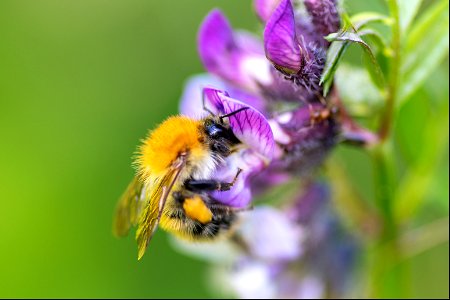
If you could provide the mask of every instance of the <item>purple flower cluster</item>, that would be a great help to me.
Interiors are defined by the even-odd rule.
[[[254,0],[255,12],[265,25],[263,42],[249,32],[233,30],[225,16],[217,9],[209,13],[201,25],[198,36],[198,48],[201,60],[208,73],[192,77],[187,83],[180,105],[181,113],[198,119],[210,113],[223,115],[242,110],[228,118],[229,124],[242,145],[228,157],[213,175],[214,179],[228,182],[233,180],[237,169],[243,169],[234,186],[228,191],[215,193],[213,197],[224,204],[239,208],[248,207],[256,196],[277,185],[301,178],[306,182],[311,182],[312,174],[323,162],[329,152],[337,142],[341,131],[339,115],[329,102],[322,97],[323,91],[319,83],[329,44],[323,37],[339,30],[340,22],[335,0],[305,0],[294,6],[290,0]],[[232,254],[227,266],[234,266],[222,273],[233,290],[239,297],[319,297],[329,295],[340,295],[353,261],[355,245],[340,225],[329,204],[329,196],[325,186],[311,183],[304,186],[302,195],[292,200],[290,205],[282,209],[260,206],[242,216],[241,225],[233,238],[225,242],[240,246]],[[220,244],[223,249],[231,247]]]
[[[351,270],[355,262],[357,246],[355,241],[343,228],[332,209],[329,199],[329,193],[326,186],[322,184],[311,184],[304,191],[290,206],[280,210],[268,207],[260,207],[253,213],[247,215],[241,228],[238,233],[242,238],[242,243],[247,243],[246,251],[242,251],[231,269],[225,269],[225,273],[229,278],[233,292],[238,296],[244,298],[255,297],[253,287],[249,290],[249,286],[241,283],[239,279],[249,273],[255,272],[255,267],[265,280],[257,289],[259,298],[302,298],[343,297],[352,276]]]
[[[244,170],[237,183],[231,191],[215,195],[226,204],[241,207],[247,206],[252,198],[252,191],[262,192],[266,188],[298,175],[310,175],[323,161],[329,151],[336,143],[340,128],[336,115],[322,95],[319,79],[325,63],[325,54],[328,45],[323,37],[325,28],[338,30],[339,22],[337,11],[332,0],[320,1],[305,1],[307,12],[296,11],[289,0],[282,1],[255,1],[255,7],[262,20],[267,20],[264,32],[264,42],[260,42],[257,37],[248,32],[234,31],[225,17],[219,10],[213,10],[204,20],[199,31],[198,40],[200,57],[209,74],[197,76],[188,81],[181,103],[181,113],[194,117],[200,117],[206,114],[202,107],[202,94],[215,112],[230,113],[230,107],[236,108],[246,106],[251,107],[247,111],[243,111],[230,119],[231,126],[247,147],[227,160],[226,165],[217,172],[217,179],[226,180],[232,179],[238,164]],[[319,16],[325,16],[317,26],[314,20]],[[223,108],[222,101],[229,104]],[[246,127],[239,123],[246,121]]]
[[[177,249],[215,262],[213,272],[218,282],[215,288],[223,293],[243,298],[329,298],[344,297],[350,286],[353,275],[352,270],[355,264],[359,247],[357,242],[343,227],[332,208],[328,187],[322,183],[311,183],[304,186],[299,196],[291,203],[281,209],[263,205],[256,207],[253,211],[243,214],[240,225],[232,239],[206,245],[174,241]]]

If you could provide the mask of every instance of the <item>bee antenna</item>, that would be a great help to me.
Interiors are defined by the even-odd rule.
[[[227,114],[219,116],[220,123],[224,124],[223,123],[223,120],[224,118],[232,116],[236,114],[245,110],[249,109],[249,107],[243,107],[239,109],[237,109],[237,110]]]

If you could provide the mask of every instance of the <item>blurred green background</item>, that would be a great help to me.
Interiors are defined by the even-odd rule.
[[[219,6],[229,17],[233,26],[253,30],[262,30],[248,1],[218,1],[192,0],[175,1],[115,0],[40,1],[2,0],[0,4],[0,256],[0,297],[207,297],[212,295],[206,287],[206,264],[176,252],[169,244],[165,233],[158,231],[145,258],[139,263],[136,259],[136,245],[132,237],[120,241],[111,235],[111,223],[116,201],[132,177],[131,158],[140,138],[144,137],[147,131],[169,115],[177,113],[178,100],[187,76],[204,71],[196,53],[196,32],[201,21],[210,9]],[[448,296],[448,241],[417,256],[411,266],[414,295]],[[352,157],[348,168],[356,172],[367,172],[367,157],[354,149],[338,149],[338,155]],[[355,0],[345,2],[350,11],[369,9],[386,10],[379,0],[368,4]],[[442,180],[436,197],[448,202],[448,185]],[[440,72],[438,88],[446,87],[448,67],[444,66]],[[448,158],[441,177],[448,179]],[[448,215],[448,206],[436,215]]]

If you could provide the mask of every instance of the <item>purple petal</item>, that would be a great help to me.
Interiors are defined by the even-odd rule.
[[[274,11],[278,4],[279,4],[280,0],[254,0],[253,2],[255,11],[261,20],[265,22],[269,19],[271,15]]]
[[[230,97],[234,99],[238,99],[244,103],[247,104],[263,114],[263,115],[267,116],[268,114],[266,106],[265,100],[261,98],[261,97],[236,88],[227,86],[225,89],[229,92]]]
[[[283,260],[291,260],[296,258],[302,253],[302,248],[300,244],[302,236],[302,232],[300,227],[286,217],[284,213],[269,206],[263,207],[260,206],[247,215],[243,216],[243,221],[240,232],[252,255],[258,258],[270,261]]]
[[[226,18],[219,9],[215,9],[209,13],[203,22],[200,28],[198,38],[199,53],[202,61],[207,70],[213,73],[220,74],[222,73],[226,78],[233,75],[229,74],[233,67],[231,66],[226,69],[222,69],[223,65],[220,61],[230,54],[235,46],[232,29]]]
[[[238,261],[240,262],[232,267],[234,268],[227,268],[225,273],[221,277],[222,282],[221,283],[229,288],[236,294],[235,296],[240,299],[275,299],[277,294],[277,287],[271,272],[270,266],[266,263],[252,259],[245,259],[245,261]]]
[[[274,137],[270,126],[266,118],[260,113],[244,103],[228,98],[224,103],[225,110],[227,114],[238,110],[244,107],[249,107],[249,109],[240,112],[230,117],[230,125],[236,137],[269,159],[273,156],[274,146]]]
[[[218,201],[229,206],[242,208],[244,207],[248,207],[252,199],[252,192],[250,188],[250,180],[264,168],[265,164],[260,155],[258,155],[255,151],[248,149],[243,149],[227,157],[224,165],[222,166],[213,174],[213,178],[222,182],[229,182],[233,181],[237,173],[238,169],[242,170],[235,183],[229,191],[213,192],[213,198]]]
[[[202,104],[202,93],[203,89],[207,86],[213,86],[220,89],[224,89],[226,88],[224,83],[215,77],[208,74],[202,74],[193,76],[186,81],[183,93],[181,98],[180,105],[180,113],[187,116],[197,119],[200,119],[208,115],[208,112],[203,109]]]
[[[282,1],[270,18],[265,28],[264,35],[264,45],[267,58],[279,69],[288,74],[295,74],[300,70],[302,63],[301,49],[296,37],[294,13],[290,0],[282,0]]]
[[[258,84],[271,84],[270,64],[267,60],[264,55],[262,44],[259,40],[249,33],[245,32],[240,32],[234,33],[229,23],[223,14],[218,10],[213,10],[205,19],[200,28],[198,38],[198,48],[201,60],[208,71],[220,77],[229,82],[254,92],[258,91]]]
[[[275,145],[274,138],[271,128],[266,118],[258,111],[249,105],[232,98],[225,92],[212,88],[205,88],[204,91],[207,102],[213,110],[221,114],[229,114],[237,111],[243,108],[248,108],[228,117],[231,129],[238,139],[252,149],[258,152],[270,160],[272,158]]]
[[[247,179],[250,173],[246,171],[242,171],[232,188],[229,191],[215,192],[212,195],[214,199],[226,205],[231,207],[242,208],[248,207],[252,199],[252,193],[248,184],[247,183]],[[222,168],[216,173],[221,175],[214,178],[225,182],[231,182],[234,178],[237,172],[238,168],[245,168],[246,166],[240,164],[234,168]],[[252,169],[245,169],[248,170]]]
[[[265,115],[267,114],[265,101],[260,97],[256,95],[228,85],[216,77],[206,73],[193,76],[186,81],[183,93],[181,97],[179,109],[180,113],[196,119],[206,117],[209,113],[203,109],[202,102],[202,92],[204,88],[209,86],[218,91],[227,90],[232,98],[239,99],[243,102],[253,107]],[[216,109],[210,107],[211,110],[216,111]]]
[[[263,45],[261,39],[253,34],[247,31],[241,30],[237,30],[235,33],[234,38],[236,45],[241,49],[245,50],[247,53],[265,57],[265,55]]]
[[[223,103],[222,97],[228,97],[228,93],[213,87],[207,87],[203,89],[203,94],[205,98],[206,102],[206,105],[210,111],[218,115],[222,114],[226,114],[225,109]]]

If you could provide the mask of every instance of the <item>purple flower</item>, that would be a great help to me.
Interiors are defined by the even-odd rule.
[[[222,253],[223,258],[215,260],[218,264],[215,274],[220,277],[220,286],[229,288],[227,292],[241,298],[320,298],[329,295],[336,297],[343,297],[350,287],[349,282],[352,277],[358,245],[353,236],[349,234],[331,207],[330,196],[327,186],[321,183],[315,183],[304,186],[304,191],[291,205],[282,209],[264,206],[257,207],[253,210],[242,215],[240,222],[241,226],[237,229],[236,238],[220,245],[214,252]],[[220,249],[228,249],[227,255]],[[192,251],[194,247],[189,247],[188,252]]]
[[[310,98],[308,93],[291,81],[284,78],[286,77],[275,70],[275,69],[266,58],[263,45],[259,40],[249,33],[241,31],[234,32],[223,14],[217,10],[213,10],[205,19],[200,27],[198,48],[200,57],[206,69],[212,74],[216,75],[225,82],[226,89],[231,95],[235,96],[237,90],[248,95],[252,95],[256,98],[260,96],[264,97],[271,102],[283,100],[290,101],[305,101]],[[249,97],[236,97],[235,98],[242,100],[258,109],[264,114],[269,103],[267,102],[262,105],[246,101]]]
[[[209,72],[218,76],[228,82],[236,85],[247,90],[255,92],[259,90],[259,85],[266,85],[271,84],[270,65],[266,59],[260,42],[251,34],[244,32],[234,33],[228,21],[222,13],[218,10],[212,10],[203,22],[200,28],[198,36],[198,48],[201,59],[205,67]]]
[[[267,269],[272,270],[272,282],[276,287],[276,297],[301,298],[306,297],[324,297],[327,290],[330,295],[342,297],[349,288],[348,284],[352,276],[358,246],[354,237],[348,233],[332,208],[330,201],[330,194],[326,185],[319,183],[315,183],[306,186],[303,194],[295,200],[292,205],[284,210],[285,217],[294,222],[302,229],[303,235],[301,242],[303,252],[296,259],[287,263],[280,256],[277,263],[266,264]],[[262,261],[253,256],[253,260]],[[296,225],[291,225],[294,229]]]
[[[274,172],[286,171],[292,174],[303,175],[309,175],[315,168],[321,164],[329,152],[336,143],[340,127],[333,117],[333,113],[321,104],[315,104],[300,108],[292,112],[288,112],[281,114],[275,118],[270,120],[270,122],[278,147],[277,154],[281,154],[272,163],[268,168]],[[316,120],[315,114],[321,112],[331,114],[325,119],[320,119]]]
[[[218,89],[226,91],[232,98],[237,99],[247,104],[263,114],[267,114],[266,106],[266,102],[260,97],[254,94],[235,87],[221,80],[216,76],[208,74],[200,74],[191,77],[186,81],[184,91],[181,98],[179,109],[182,114],[195,118],[200,118],[209,114],[202,107],[202,103],[203,89],[208,86],[213,86]]]
[[[220,115],[224,115],[239,111],[240,112],[228,117],[229,123],[232,130],[236,136],[247,148],[242,149],[231,155],[227,158],[222,168],[219,168],[213,177],[228,182],[232,181],[238,169],[242,170],[236,182],[229,191],[219,192],[213,192],[213,198],[225,204],[236,207],[244,207],[248,206],[252,198],[249,182],[252,176],[256,174],[263,169],[273,156],[275,144],[272,131],[268,122],[264,116],[256,110],[248,105],[229,97],[228,93],[212,88],[205,88],[204,91],[206,101],[210,110]]]
[[[191,78],[187,83],[180,107],[180,112],[195,118],[204,118],[211,112],[218,117],[222,116],[241,143],[217,167],[211,178],[230,183],[235,177],[238,169],[242,170],[230,191],[211,191],[210,197],[230,207],[245,208],[254,203],[255,197],[282,183],[293,183],[301,177],[308,183],[299,188],[299,195],[285,197],[288,201],[279,207],[257,206],[251,211],[239,213],[238,225],[231,238],[222,241],[214,253],[216,263],[220,265],[220,285],[229,287],[236,296],[243,298],[294,298],[323,297],[329,294],[340,298],[346,291],[358,247],[353,237],[349,235],[330,205],[330,193],[324,184],[312,183],[313,174],[337,142],[343,128],[341,119],[322,96],[322,88],[319,84],[329,44],[323,37],[340,26],[335,0],[304,0],[306,12],[295,11],[290,0],[254,0],[254,8],[265,25],[263,44],[250,33],[233,31],[227,19],[219,10],[213,10],[204,20],[198,33],[198,48],[201,59],[208,73]],[[203,110],[202,97],[208,109]],[[207,254],[206,250],[194,250]]]
[[[232,113],[234,114],[228,117],[230,126],[233,132],[239,140],[268,159],[272,159],[275,144],[273,134],[269,124],[265,117],[255,109],[244,103],[230,97],[228,93],[211,87],[203,88],[207,105],[209,104],[209,109],[219,115],[227,115]]]
[[[290,0],[282,0],[267,22],[264,33],[264,45],[266,56],[274,65],[278,69],[287,74],[295,74],[299,72],[303,64],[302,59],[303,53],[306,51],[297,39],[295,28],[295,22],[293,9]]]
[[[207,86],[214,86],[221,89],[225,89],[226,84],[216,77],[208,74],[202,74],[200,75],[192,76],[185,84],[184,91],[181,97],[179,106],[179,110],[181,114],[191,117],[195,119],[199,119],[208,115],[207,111],[203,110],[202,105],[203,88]]]
[[[243,170],[234,186],[230,191],[222,192],[216,192],[213,196],[222,202],[232,206],[243,207],[248,206],[254,195],[261,193],[273,186],[287,181],[294,175],[308,175],[321,164],[336,142],[339,131],[339,126],[334,120],[332,114],[326,119],[315,120],[314,114],[329,110],[321,104],[314,104],[299,108],[291,112],[286,112],[268,120],[254,108],[243,111],[228,119],[235,135],[251,150],[239,150],[226,160],[216,173],[215,178],[227,181],[232,181],[238,168]],[[201,81],[214,79],[216,83],[223,86],[224,84],[216,79],[206,76],[197,76],[188,82],[181,106],[181,112],[194,117],[207,115],[202,106],[201,87],[206,85]],[[244,107],[251,106],[233,98],[225,92],[214,88],[204,88],[208,109],[217,114],[223,115],[240,109]],[[253,101],[259,105],[264,101],[260,98],[250,97],[244,93],[237,93],[235,88],[235,95],[246,96],[243,101]]]
[[[235,178],[236,172],[239,168],[242,170],[232,188],[228,191],[217,191],[212,194],[213,198],[218,201],[229,206],[241,208],[249,207],[250,204],[253,199],[253,191],[250,183],[253,177],[257,175],[262,170],[263,170],[266,164],[265,160],[255,151],[248,149],[242,149],[227,157],[224,164],[213,174],[213,178],[221,181],[230,182]]]
[[[267,262],[284,260],[289,261],[298,258],[302,252],[301,240],[304,234],[301,228],[293,221],[287,218],[284,213],[274,208],[267,206],[260,206],[250,213],[246,214],[242,216],[242,225],[239,229],[239,234],[246,243],[251,254],[254,257]]]
[[[293,8],[290,0],[283,0],[272,15],[266,25],[264,33],[264,41],[266,56],[282,74],[287,75],[286,79],[290,79],[295,84],[303,88],[309,97],[303,97],[317,100],[317,93],[321,93],[321,88],[319,85],[320,77],[324,67],[326,56],[322,41],[322,37],[319,38],[316,32],[311,29],[312,25],[304,20],[296,20]],[[307,102],[315,102],[308,99]]]

